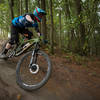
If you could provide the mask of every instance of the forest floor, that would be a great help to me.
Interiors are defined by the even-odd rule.
[[[82,61],[78,61],[79,59],[76,61],[70,57],[66,54],[62,54],[58,53],[54,55],[49,55],[52,61],[52,65],[53,69],[51,77],[46,85],[44,86],[38,90],[30,92],[24,90],[19,87],[16,83],[16,65],[18,61],[18,58],[10,59],[8,61],[0,60],[0,100],[100,100],[100,58],[96,57],[88,58],[88,59],[81,62]],[[1,41],[0,43],[2,44]]]

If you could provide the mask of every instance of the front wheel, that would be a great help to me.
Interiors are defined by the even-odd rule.
[[[37,59],[35,64],[34,62],[31,66],[31,69],[30,66],[30,62],[32,55],[32,51],[29,52],[24,55],[19,61],[17,65],[16,72],[16,80],[19,86],[24,89],[27,90],[35,90],[41,88],[48,80],[51,74],[51,62],[47,54],[42,51],[39,50],[37,53]]]

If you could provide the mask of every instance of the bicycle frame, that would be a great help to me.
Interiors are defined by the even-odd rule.
[[[35,39],[25,40],[25,42],[23,38],[21,38],[19,43],[15,49],[14,50],[9,57],[10,58],[15,56],[15,57],[19,56],[25,51],[32,47],[34,44],[39,43],[40,39],[41,38],[33,38]],[[27,44],[25,43],[30,43],[30,47],[27,49],[23,49],[23,45]]]

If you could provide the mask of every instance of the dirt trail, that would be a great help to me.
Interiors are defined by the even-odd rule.
[[[53,56],[51,57],[52,61],[52,65],[53,69],[51,78],[45,86],[38,90],[30,92],[26,91],[25,91],[19,87],[16,83],[16,66],[18,59],[10,59],[7,61],[1,60],[0,58],[0,100],[100,100],[100,60],[95,60],[94,62],[90,62],[87,66],[78,65],[69,63],[67,60],[67,59],[59,57]]]
[[[16,61],[12,60],[5,61],[1,60],[0,61],[0,100],[96,100],[100,100],[100,78],[99,76],[97,77],[89,75],[88,74],[89,72],[80,66],[72,65],[73,64],[68,64],[65,59],[61,59],[60,57],[51,57],[53,65],[53,72],[51,78],[45,86],[40,89],[36,91],[30,92],[25,91],[19,87],[16,83],[16,74],[15,74],[17,59]],[[99,72],[96,74],[99,75]],[[20,98],[21,96],[21,99]]]
[[[1,98],[3,98],[3,100],[6,100],[8,97],[8,100],[17,100],[19,94],[20,96],[21,94],[21,99],[19,100],[52,100],[50,99],[57,100],[61,100],[57,98],[60,98],[58,97],[57,97],[53,91],[49,91],[47,87],[48,86],[45,86],[42,88],[36,91],[30,92],[25,91],[19,87],[16,83],[15,71],[16,67],[16,63],[11,61],[12,60],[6,61],[0,60],[0,70],[1,68],[0,73],[0,83],[1,83],[0,87],[1,87],[3,92],[2,94],[5,96],[2,97],[2,95],[0,95],[0,97]],[[1,93],[0,91],[0,94],[1,94]]]

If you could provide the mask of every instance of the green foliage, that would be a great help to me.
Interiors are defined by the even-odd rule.
[[[0,28],[1,28],[7,31],[8,29],[9,19],[9,15],[8,10],[9,12],[8,5],[7,3],[9,2],[3,2],[5,3],[1,3],[0,6]]]
[[[77,9],[78,5],[79,7],[78,3],[77,6],[75,0],[53,0],[53,9],[54,27],[54,47],[60,47],[59,45],[61,45],[61,48],[62,50],[67,51],[69,50],[71,52],[80,54],[79,53],[82,51],[84,55],[87,55],[92,54],[90,55],[96,54],[100,54],[100,16],[98,16],[97,11],[99,11],[98,5],[100,5],[100,1],[98,0],[87,0],[84,2],[80,2],[81,10],[79,13]],[[1,0],[0,3],[0,29],[2,32],[0,33],[4,33],[6,34],[9,32],[10,32],[11,17],[8,0]],[[50,40],[50,31],[51,31],[50,27],[51,23],[50,14],[50,4],[49,0],[45,0],[46,2],[46,8],[47,14],[46,18],[47,22],[47,34],[48,40]],[[39,6],[38,1],[39,0],[29,0],[29,13],[32,12],[35,7]],[[13,8],[15,17],[19,16],[19,8],[20,8],[18,0],[14,0],[14,6]],[[25,12],[25,1],[22,0],[22,14],[26,13]],[[81,25],[84,25],[85,29],[85,32],[83,37],[82,38],[82,34],[80,28]],[[81,63],[80,58],[79,56],[75,56],[76,62],[77,62]],[[60,21],[59,14],[61,10],[61,31],[60,29]],[[47,49],[49,48],[50,50],[50,44],[47,48]],[[83,39],[84,36],[84,41],[82,42]],[[7,35],[3,35],[6,36],[8,36]],[[78,14],[76,13],[78,12]],[[61,35],[60,33],[61,32]],[[98,33],[95,33],[96,32]]]

